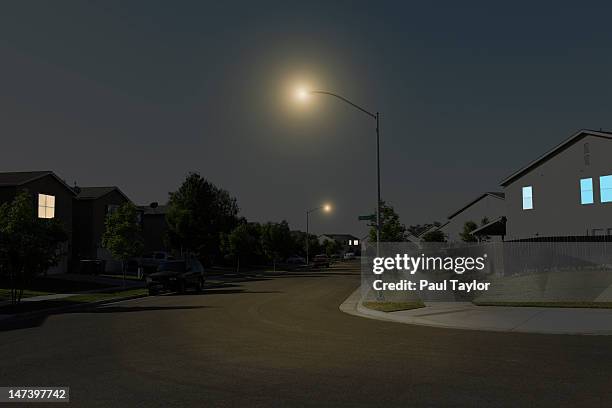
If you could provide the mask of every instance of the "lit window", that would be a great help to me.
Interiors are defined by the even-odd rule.
[[[593,182],[592,178],[585,178],[580,180],[581,205],[582,204],[594,204],[593,191]]]
[[[612,175],[609,175],[605,176],[601,176],[600,179],[600,199],[602,203],[607,202],[612,202]]]
[[[532,186],[526,186],[522,188],[522,206],[523,210],[532,209],[533,209],[533,201],[532,190]]]
[[[55,196],[52,195],[38,194],[38,218],[44,218],[49,219],[54,218],[55,214]]]
[[[359,245],[359,241],[358,240],[354,240],[354,245],[357,246]]]

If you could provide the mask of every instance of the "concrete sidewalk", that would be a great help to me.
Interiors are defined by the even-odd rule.
[[[458,329],[512,332],[556,334],[612,335],[612,309],[567,308],[533,307],[476,306],[468,302],[428,302],[424,308],[393,312],[382,312],[369,309],[362,305],[360,289],[357,289],[339,308],[344,312],[363,317],[400,323]]]

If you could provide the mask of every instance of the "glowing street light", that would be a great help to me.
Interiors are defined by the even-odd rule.
[[[346,98],[337,94],[331,92],[320,90],[310,90],[303,88],[298,88],[296,91],[296,96],[299,101],[305,101],[311,94],[320,94],[334,97],[350,105],[375,120],[376,124],[376,146],[377,168],[377,195],[376,218],[376,252],[378,257],[379,252],[380,236],[381,223],[380,222],[381,190],[380,183],[380,115],[379,112],[373,113],[352,102]]]
[[[296,91],[296,98],[301,101],[305,101],[307,98],[308,100],[309,92],[304,88],[298,88]]]
[[[323,210],[324,212],[329,213],[330,212],[332,208],[330,204],[325,204],[323,205],[306,211],[306,265],[309,265],[309,220],[310,214],[319,210]]]

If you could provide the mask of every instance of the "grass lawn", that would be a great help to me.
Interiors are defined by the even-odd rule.
[[[373,310],[387,312],[393,312],[398,311],[415,309],[424,307],[424,305],[421,301],[403,302],[375,302],[370,301],[366,302],[363,302],[363,305],[368,308]]]
[[[105,293],[90,293],[71,296],[67,298],[28,302],[22,302],[16,306],[8,305],[0,307],[0,314],[12,314],[37,311],[47,309],[59,307],[83,304],[100,301],[109,300],[133,296],[145,295],[148,293],[146,289],[131,289],[129,290]]]
[[[569,308],[612,308],[612,302],[573,302],[569,301],[563,302],[551,302],[553,301],[537,302],[501,301],[474,301],[473,303],[478,306],[496,306],[519,307],[546,307]]]
[[[53,293],[54,292],[42,291],[28,290],[24,290],[22,297],[24,298],[43,295],[48,295]],[[11,296],[11,290],[7,288],[0,288],[0,301],[6,301],[10,300]]]

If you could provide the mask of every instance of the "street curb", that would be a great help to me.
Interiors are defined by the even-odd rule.
[[[410,318],[410,320],[392,317],[392,313],[377,311],[367,308],[361,304],[361,299],[360,288],[358,288],[338,307],[342,312],[359,317],[395,323],[443,329],[479,331],[483,331],[501,333],[513,333],[543,335],[569,335],[592,336],[612,336],[612,331],[578,331],[574,332],[570,331],[547,331],[512,329],[505,329],[486,327],[472,327],[449,325],[441,323],[425,322],[415,317]],[[426,307],[418,310],[426,309]]]
[[[0,319],[0,327],[3,325],[30,319],[38,317],[42,317],[74,310],[85,309],[110,303],[113,303],[141,298],[148,297],[148,294],[143,294],[139,295],[136,295],[106,299],[98,301],[72,305],[62,306],[29,312],[21,313],[17,315],[12,315],[3,319]]]

